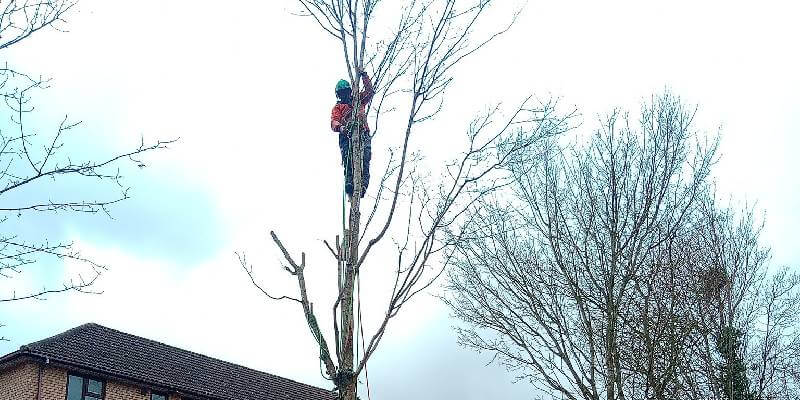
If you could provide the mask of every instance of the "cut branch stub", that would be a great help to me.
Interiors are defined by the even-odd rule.
[[[286,267],[292,275],[296,276],[300,293],[300,302],[303,308],[307,323],[312,334],[319,346],[320,352],[320,359],[325,365],[329,380],[336,375],[336,368],[331,358],[327,343],[320,329],[313,311],[313,305],[309,302],[304,275],[304,269],[306,264],[305,253],[301,253],[301,263],[298,265],[288,252],[283,244],[277,236],[274,231],[270,231],[270,235],[283,254],[285,259],[294,269],[293,271]]]

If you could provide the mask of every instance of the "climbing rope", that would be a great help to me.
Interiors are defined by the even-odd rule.
[[[346,214],[346,200],[347,172],[349,166],[353,189],[356,185],[355,174],[355,167],[352,163],[353,145],[353,132],[361,133],[360,126],[361,122],[359,113],[361,94],[357,92],[351,100],[350,124],[343,125],[347,139],[347,150],[343,155],[344,179],[344,187],[342,191],[342,204],[341,208],[342,220],[341,224],[342,238],[337,263],[339,280],[338,281],[339,293],[343,290],[346,284],[344,278],[349,257],[350,235],[347,229]],[[356,334],[361,336],[361,356],[366,358],[364,333],[361,309],[360,286],[360,274],[355,270],[358,288],[357,293],[357,311]],[[320,346],[320,360],[329,355],[326,350],[325,341],[319,329],[314,315],[307,312],[307,320],[313,335]],[[355,388],[356,395],[358,390],[358,379],[349,370],[349,376],[343,371],[338,371],[336,376],[330,377],[339,386],[344,383],[346,379],[351,380],[355,378]],[[359,365],[359,341],[357,335],[355,341],[355,365]],[[371,400],[371,393],[368,376],[368,370],[365,362],[365,371],[368,399]],[[337,343],[337,351],[342,348],[343,338],[341,334]],[[363,154],[363,141],[360,146]],[[363,168],[361,182],[363,182]]]
[[[356,269],[357,299],[357,307],[358,325],[356,331],[356,335],[361,335],[361,343],[362,359],[366,356],[366,352],[361,305],[361,300],[360,291],[361,287],[360,280],[360,273]],[[358,130],[359,134],[361,133],[360,126],[360,118],[359,118],[361,94],[356,92],[356,97],[353,103],[353,108],[351,112],[355,121],[354,130]],[[367,365],[365,362],[365,374],[368,399],[371,400],[371,392],[369,382]],[[353,190],[355,195],[355,188],[357,184],[355,177],[355,167],[353,164],[351,174],[353,181]],[[348,156],[353,151],[352,140],[352,132],[348,139],[350,139]],[[360,149],[363,157],[364,137],[360,137]],[[356,338],[356,359],[358,359],[359,347],[358,342],[358,338]],[[359,183],[363,183],[363,158],[362,159],[361,179]],[[356,394],[358,387],[358,382],[356,382]],[[362,186],[362,192],[366,189]],[[359,75],[356,79],[362,78]]]
[[[360,134],[360,120],[359,116],[360,100],[360,93],[357,92],[352,102],[351,115],[351,119],[355,123],[347,129],[348,148],[344,158],[344,183],[345,189],[347,184],[347,169],[349,165],[351,170],[350,174],[354,191],[356,185],[355,172],[355,166],[353,165],[351,156],[354,151],[353,146],[353,133],[357,130]],[[346,268],[346,264],[349,254],[349,244],[346,226],[346,201],[347,193],[343,187],[342,198],[342,235],[343,239],[342,246],[342,259],[339,263],[340,272],[339,276],[344,276],[342,269]],[[366,357],[364,332],[361,309],[360,285],[360,274],[355,270],[357,282],[357,320],[356,335],[360,334],[361,340],[361,350],[362,358]],[[365,371],[368,399],[371,400],[371,393],[368,376],[368,369],[365,363]],[[357,336],[355,342],[356,347],[355,352],[355,364],[358,365],[359,349],[359,341]],[[358,387],[357,377],[352,377],[356,379],[355,390],[357,395]],[[345,282],[339,281],[339,288],[344,288]],[[363,154],[363,140],[361,144]],[[362,182],[364,172],[362,168]]]
[[[357,289],[358,307],[358,317],[362,346],[362,359],[366,357],[366,349],[365,340],[361,310],[361,301],[360,290],[361,286],[360,281],[360,273],[357,276],[358,291]],[[368,366],[366,362],[364,366],[368,398],[370,400],[371,400],[371,392],[369,383],[368,372]],[[356,349],[356,354],[358,354],[358,349]],[[358,342],[358,340],[355,341]]]
[[[354,365],[357,366],[359,365],[359,345],[358,336],[355,339],[355,361]],[[360,295],[358,296],[359,304],[357,316],[358,318],[356,324],[356,335],[358,335],[358,327],[363,325],[361,320],[360,307]],[[358,390],[358,380],[356,376],[355,392],[357,398]],[[357,293],[361,294],[360,293],[360,286]],[[360,279],[358,279],[358,283],[360,284]]]
[[[319,354],[320,364],[320,373],[323,378],[327,379],[323,372],[323,368],[322,365],[325,359],[330,357],[324,337],[322,335],[315,317],[312,312],[306,312],[306,319],[313,336],[317,342],[320,350],[320,356]]]

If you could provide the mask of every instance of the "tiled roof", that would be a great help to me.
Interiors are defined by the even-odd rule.
[[[333,392],[241,366],[98,325],[89,323],[23,347],[16,353],[47,357],[58,362],[130,380],[147,383],[203,398],[223,400],[331,400],[337,398]]]

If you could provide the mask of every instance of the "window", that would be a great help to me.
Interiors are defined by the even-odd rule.
[[[73,375],[68,375],[67,392],[66,400],[103,400],[105,387],[104,382],[89,378]]]
[[[151,393],[150,400],[168,400],[167,396],[163,394],[153,393]]]

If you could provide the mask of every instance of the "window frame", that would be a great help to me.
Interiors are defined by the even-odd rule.
[[[98,399],[97,394],[93,393],[88,390],[89,381],[92,380],[101,383],[101,393],[99,399],[101,400],[105,400],[106,394],[106,381],[102,379],[81,374],[72,372],[68,372],[66,381],[65,400],[69,400],[69,387],[70,377],[75,377],[81,379],[82,381],[80,400],[86,400],[87,398]]]
[[[169,398],[168,394],[160,392],[151,391],[150,396],[149,395],[150,399],[148,400],[153,400],[153,395],[162,396],[165,400],[169,400]]]

